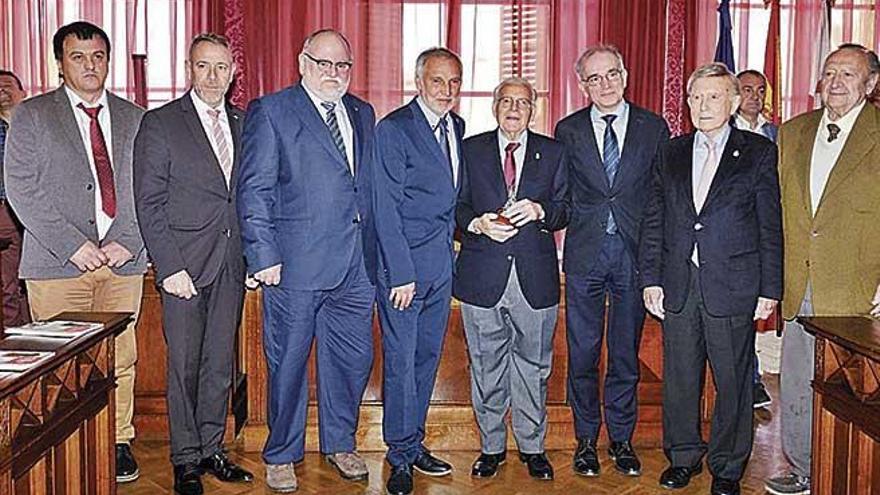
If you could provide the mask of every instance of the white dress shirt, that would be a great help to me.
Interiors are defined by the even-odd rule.
[[[334,111],[345,148],[349,171],[353,176],[355,172],[354,153],[354,142],[353,128],[346,109],[341,99],[334,101],[327,101],[323,100],[319,97],[303,82],[302,86],[313,103],[322,119],[326,125],[328,112],[320,103],[335,103]]]
[[[219,111],[218,120],[229,151],[230,159],[234,164],[234,149],[231,130],[225,106],[226,105],[222,103],[216,108],[210,106],[201,99],[194,90],[190,90],[190,95],[203,128],[207,136],[215,156],[219,164],[219,145],[215,138],[213,130],[213,118],[208,114],[209,110],[215,110]]]
[[[103,239],[112,225],[113,219],[104,212],[102,206],[102,196],[92,152],[90,132],[91,119],[86,112],[77,107],[81,103],[87,108],[103,106],[98,115],[98,123],[102,132],[110,161],[111,167],[114,171],[114,184],[117,179],[115,172],[116,166],[113,152],[111,119],[106,90],[104,90],[98,100],[94,103],[90,103],[84,100],[72,90],[65,85],[65,91],[68,97],[85,149],[86,154],[94,182],[95,209],[96,227],[99,241]],[[117,205],[120,198],[117,197]]]
[[[605,115],[614,114],[618,117],[613,121],[612,126],[616,136],[618,145],[618,156],[621,156],[625,141],[629,115],[629,105],[624,99],[613,111],[606,113],[602,113],[594,103],[591,108],[590,116],[592,121],[592,126],[600,157],[604,159],[603,155],[604,147],[604,137],[607,124],[602,117]]]
[[[828,138],[830,134],[827,125],[832,123],[828,115],[828,110],[826,109],[820,122],[815,139],[811,158],[810,175],[811,208],[814,217],[818,208],[828,179],[851,132],[857,118],[866,103],[862,102],[836,121],[833,121],[840,129],[838,136],[834,141],[829,142]]]
[[[528,130],[523,130],[515,141],[519,142],[519,147],[512,153],[515,161],[515,178],[514,191],[518,191],[523,166],[526,154],[526,150],[528,138]],[[497,131],[503,177],[504,165],[506,157],[506,148],[508,144],[514,141],[509,140],[499,127]]]
[[[450,158],[452,165],[453,184],[458,185],[459,170],[458,147],[457,143],[455,126],[451,116],[448,114],[441,116],[433,112],[427,105],[419,95],[417,102],[425,116],[430,127],[434,132],[435,137],[439,143],[441,136],[439,125],[441,118],[445,118],[447,122],[448,135]]]

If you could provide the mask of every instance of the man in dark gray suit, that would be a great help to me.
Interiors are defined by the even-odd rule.
[[[134,178],[135,202],[142,232],[161,290],[164,334],[168,346],[167,397],[175,491],[185,495],[203,493],[200,472],[210,472],[222,481],[251,482],[253,475],[229,461],[222,449],[229,389],[232,379],[233,350],[243,302],[245,271],[236,211],[235,181],[243,113],[223,101],[236,69],[226,38],[208,33],[193,38],[186,66],[192,89],[182,97],[144,115],[134,146]]]
[[[140,474],[129,445],[134,436],[132,421],[136,354],[135,325],[140,306],[146,255],[135,214],[131,175],[132,145],[144,110],[105,90],[111,42],[103,30],[87,22],[75,22],[58,29],[53,38],[54,53],[64,84],[58,89],[25,101],[17,109],[7,138],[5,183],[8,199],[25,230],[19,276],[26,281],[32,317],[36,320],[49,318],[62,311],[113,311],[133,313],[134,319],[115,341],[116,407],[116,477],[119,482],[134,481]]]

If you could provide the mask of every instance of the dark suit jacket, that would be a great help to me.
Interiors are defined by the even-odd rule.
[[[687,297],[691,255],[696,241],[698,245],[703,300],[709,313],[721,317],[753,313],[758,296],[779,300],[782,296],[782,266],[783,246],[776,146],[766,138],[750,132],[732,129],[702,210],[697,215],[693,201],[692,161],[694,134],[678,137],[662,148],[657,160],[649,203],[645,212],[640,249],[641,287],[663,286],[666,311],[681,311]]]
[[[568,221],[566,167],[562,145],[554,140],[539,134],[529,132],[517,196],[517,200],[527,198],[542,205],[546,218],[523,226],[517,235],[503,243],[496,242],[484,235],[476,235],[467,230],[472,220],[487,212],[494,212],[503,207],[507,199],[498,139],[498,131],[494,130],[464,140],[463,152],[465,165],[456,213],[457,223],[462,233],[460,254],[457,259],[453,290],[455,297],[467,303],[483,307],[492,307],[500,300],[507,285],[512,261],[517,260],[517,275],[525,298],[534,309],[546,308],[559,303],[559,274],[554,231],[564,228]]]
[[[135,211],[132,187],[132,163],[133,143],[143,111],[139,106],[108,92],[107,99],[111,120],[111,161],[117,201],[116,215],[104,239],[99,242],[95,214],[95,180],[92,174],[86,149],[65,89],[62,85],[57,89],[22,102],[17,109],[7,136],[4,174],[7,196],[17,216],[25,227],[19,276],[23,279],[58,279],[79,277],[83,273],[68,259],[87,241],[105,245],[115,240],[133,255],[133,259],[112,271],[120,276],[142,274],[146,271],[147,258]]]
[[[227,105],[226,110],[232,136],[233,166],[229,189],[220,166],[189,93],[145,114],[135,140],[134,151],[134,178],[135,202],[142,234],[155,269],[157,283],[182,270],[187,270],[196,287],[205,287],[213,282],[225,261],[238,279],[244,279],[244,266],[238,222],[235,211],[236,197],[234,185],[239,168],[241,127],[244,115],[239,109]]]
[[[333,142],[330,130],[300,83],[252,102],[245,120],[241,169],[238,182],[238,210],[248,271],[254,273],[283,262],[281,284],[298,290],[326,290],[337,286],[347,273],[357,243],[362,241],[365,267],[371,279],[375,281],[375,235],[372,210],[372,163],[375,116],[372,105],[349,94],[342,97],[354,134],[355,177]]]
[[[379,122],[376,131],[375,205],[381,275],[385,284],[395,287],[417,281],[422,282],[431,281],[451,275],[453,251],[452,243],[455,224],[455,209],[458,186],[454,184],[450,167],[432,130],[417,101],[413,99],[410,103],[394,111]],[[460,168],[463,161],[461,157],[461,138],[464,133],[464,120],[450,112],[455,130]]]
[[[569,170],[569,191],[571,198],[571,218],[566,234],[563,264],[563,271],[584,277],[589,271],[592,262],[598,256],[605,233],[609,210],[612,211],[618,230],[634,260],[637,255],[640,232],[640,223],[647,196],[644,192],[649,188],[653,158],[661,144],[669,139],[668,126],[662,118],[630,103],[626,136],[620,158],[619,167],[613,186],[609,186],[602,159],[595,137],[590,113],[592,107],[585,108],[559,121],[555,131],[555,138],[566,145]]]

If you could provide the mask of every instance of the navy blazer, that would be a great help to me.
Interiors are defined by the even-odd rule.
[[[375,282],[375,235],[372,210],[372,164],[375,115],[372,105],[349,94],[342,98],[354,132],[355,177],[349,170],[348,164],[334,144],[327,125],[300,83],[253,101],[246,116],[243,133],[243,148],[238,187],[238,208],[244,251],[249,273],[255,273],[279,263],[283,263],[281,285],[299,290],[326,290],[337,286],[346,274],[357,243],[362,241],[365,267],[371,279]]]
[[[670,138],[668,126],[661,117],[630,103],[629,118],[618,170],[613,185],[609,185],[596,139],[590,114],[592,106],[580,110],[560,121],[556,126],[555,137],[566,146],[569,171],[569,191],[571,198],[571,218],[566,234],[563,263],[563,271],[580,276],[586,276],[599,253],[605,234],[609,209],[613,212],[616,225],[628,251],[636,260],[640,233],[640,224],[650,182],[652,163],[659,147]]]
[[[677,312],[682,309],[687,298],[692,251],[697,241],[700,266],[699,273],[704,304],[711,315],[719,317],[752,314],[759,296],[779,300],[782,296],[782,265],[783,243],[776,145],[762,136],[749,132],[732,129],[702,210],[698,215],[694,207],[692,170],[694,133],[678,137],[662,148],[656,163],[651,197],[645,212],[640,249],[641,287],[660,286],[664,289],[664,306],[667,311]]]
[[[548,137],[529,131],[524,161],[516,199],[529,199],[541,205],[545,213],[544,220],[527,223],[516,235],[502,244],[484,235],[473,234],[467,229],[473,219],[487,212],[494,212],[503,207],[507,199],[507,195],[498,140],[498,131],[494,130],[471,137],[464,141],[463,152],[466,164],[456,212],[458,226],[462,233],[460,254],[457,259],[453,290],[455,297],[464,302],[481,307],[494,307],[501,298],[506,288],[513,259],[517,261],[517,275],[523,293],[530,306],[537,309],[550,307],[559,303],[559,273],[556,246],[553,232],[564,228],[568,222],[567,189],[567,172],[563,145]]]
[[[394,111],[381,120],[376,129],[374,203],[379,254],[380,275],[387,286],[396,287],[413,282],[429,282],[451,275],[453,254],[453,234],[455,226],[455,206],[460,180],[454,184],[450,166],[423,112],[414,98],[410,103]],[[450,111],[455,132],[460,168],[463,162],[461,140],[464,133],[464,120]]]

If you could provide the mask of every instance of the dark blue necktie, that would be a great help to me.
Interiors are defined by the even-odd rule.
[[[448,163],[449,168],[454,180],[454,173],[452,165],[451,155],[448,132],[448,122],[445,117],[440,119],[437,126],[440,132],[439,142],[442,151]]]
[[[326,123],[331,133],[332,138],[343,159],[347,165],[348,161],[345,144],[340,130],[335,112],[336,103],[326,102],[322,102],[321,105],[327,112]]]
[[[609,114],[602,117],[606,124],[603,142],[603,164],[605,173],[608,180],[609,188],[613,186],[615,177],[618,171],[619,165],[619,152],[618,141],[612,125],[617,116],[614,114]],[[606,229],[606,234],[615,234],[617,231],[616,223],[610,209]]]

